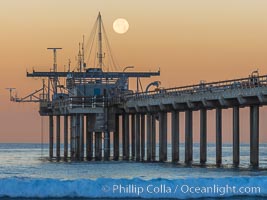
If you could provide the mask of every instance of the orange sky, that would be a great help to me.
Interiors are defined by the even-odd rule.
[[[208,81],[229,79],[237,77],[245,77],[257,67],[261,74],[267,74],[266,64],[267,46],[267,1],[261,0],[223,0],[219,1],[209,0],[148,0],[144,1],[138,0],[134,1],[118,0],[45,0],[0,0],[0,7],[0,65],[1,69],[0,78],[0,142],[29,142],[40,141],[40,129],[41,119],[38,114],[38,104],[17,104],[8,102],[8,92],[3,88],[10,87],[16,87],[20,96],[25,95],[41,86],[41,81],[30,79],[25,77],[26,68],[30,70],[34,66],[43,66],[39,69],[48,69],[52,62],[52,53],[46,50],[47,47],[62,47],[63,49],[58,56],[59,69],[63,70],[63,66],[67,64],[69,58],[74,62],[78,49],[78,45],[83,35],[88,36],[99,11],[101,11],[107,33],[114,53],[120,65],[125,66],[132,65],[136,66],[136,70],[157,70],[160,66],[162,74],[160,78],[163,88],[195,83],[204,80]],[[112,23],[117,18],[126,18],[131,26],[129,30],[125,35],[116,34],[112,29]],[[231,111],[225,111],[224,126],[226,133],[223,139],[227,142],[231,141]],[[247,118],[247,112],[242,111],[241,123],[246,124],[241,129],[241,141],[247,141],[248,135]],[[265,107],[261,114],[261,141],[267,142],[267,129],[264,125]],[[198,141],[198,115],[196,112],[195,129],[195,141]],[[215,140],[212,136],[214,131],[212,126],[209,131],[210,142]],[[214,116],[211,111],[209,124],[214,124]],[[142,84],[147,85],[146,80]]]

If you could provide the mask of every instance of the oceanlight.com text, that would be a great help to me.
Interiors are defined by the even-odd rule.
[[[180,194],[189,195],[205,195],[209,196],[210,195],[214,196],[235,195],[248,195],[250,194],[255,195],[259,195],[261,192],[261,188],[257,186],[253,187],[254,186],[236,186],[225,184],[227,185],[217,185],[219,184],[201,186],[182,184],[184,185],[176,185],[158,184],[154,184],[142,185],[142,186],[134,184],[129,184],[125,185],[121,184],[114,184],[116,185],[109,186],[105,185],[102,189],[103,192],[111,192],[115,194],[134,194],[138,196],[145,193],[148,194],[165,194],[182,195]]]
[[[227,194],[260,194],[261,190],[261,188],[259,187],[251,187],[239,186],[241,187],[227,185],[223,186],[214,184],[215,185],[209,186],[197,186],[183,185],[180,187],[180,191],[183,193],[198,194],[217,194],[221,196],[223,196]]]

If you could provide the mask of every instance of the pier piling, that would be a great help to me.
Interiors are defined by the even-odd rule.
[[[171,123],[172,125],[172,162],[174,162],[174,163],[179,161],[179,113],[178,111],[174,111],[171,113],[172,119],[171,117],[172,121]]]
[[[54,126],[53,119],[53,115],[50,115],[49,118],[49,158],[52,159],[53,157],[53,148],[54,132]]]
[[[102,132],[95,132],[95,160],[98,161],[102,160]]]
[[[129,114],[123,114],[122,120],[123,126],[123,134],[122,132],[123,136],[123,160],[129,160]]]
[[[147,126],[146,124],[147,132],[146,130],[147,136],[147,140],[146,138],[147,146],[147,161],[149,161],[149,163],[152,159],[152,122],[151,124],[152,120],[152,117],[150,113],[148,114],[147,115]]]
[[[115,131],[113,133],[113,158],[114,160],[118,160],[119,158],[119,152],[120,154],[119,149],[119,115],[115,115]]]
[[[159,160],[160,162],[164,162],[167,161],[167,113],[165,112],[160,112],[159,115],[159,147]]]
[[[109,160],[110,156],[110,133],[109,131],[105,131],[104,134],[104,160],[107,161]]]
[[[192,129],[193,123],[192,110],[187,110],[185,113],[185,162],[186,164],[190,164],[192,162],[193,150],[193,136]]]
[[[136,133],[136,123],[135,114],[132,114],[131,117],[131,157],[133,161],[135,158],[135,153],[136,149],[135,151],[136,145],[136,137],[135,139]]]
[[[79,128],[80,132],[80,136],[79,140],[80,138],[79,144],[80,142],[79,150],[80,154],[78,155],[80,155],[79,160],[81,160],[81,162],[84,158],[84,114],[80,114],[80,121],[79,126],[80,126]]]
[[[207,160],[207,110],[205,109],[201,109],[200,112],[200,162],[201,164],[205,164]]]
[[[254,105],[250,107],[250,162],[253,167],[258,167],[259,163],[259,107],[258,105]]]
[[[136,114],[136,161],[140,161],[140,143],[141,145],[140,138],[140,114]]]
[[[64,160],[66,161],[68,157],[68,127],[69,129],[68,124],[68,115],[64,115]]]
[[[76,125],[75,130],[76,130],[75,133],[75,160],[79,160],[80,158],[80,130],[81,132],[80,127],[80,114],[76,114],[75,119],[76,117],[76,123],[75,127]]]
[[[93,132],[91,132],[89,126],[90,128],[90,116],[88,115],[86,115],[86,160],[90,161],[91,159],[92,161],[93,153]]]
[[[75,129],[76,119],[74,115],[71,115],[70,118],[71,129],[70,132],[70,154],[71,160],[74,160],[75,144]]]
[[[239,124],[239,108],[240,107],[237,106],[233,107],[233,164],[234,166],[238,166],[240,162],[240,141]]]
[[[222,112],[221,108],[216,108],[216,163],[218,166],[222,164]]]
[[[143,114],[141,114],[141,161],[144,161],[145,159],[145,115]]]
[[[156,159],[156,119],[155,114],[152,114],[151,123],[151,132],[152,134],[151,139],[152,141],[151,146],[152,144],[151,151],[151,157],[152,161],[155,161]]]

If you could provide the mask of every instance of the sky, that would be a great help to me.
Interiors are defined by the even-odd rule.
[[[267,44],[267,1],[263,0],[150,0],[144,1],[138,0],[44,0],[0,0],[0,69],[0,142],[39,142],[43,131],[45,142],[47,138],[47,118],[41,119],[38,113],[38,104],[9,103],[9,95],[5,88],[10,87],[16,87],[19,98],[41,88],[41,79],[26,78],[26,72],[33,69],[48,70],[52,65],[52,53],[46,50],[47,47],[60,47],[64,48],[58,53],[58,60],[59,70],[63,70],[70,58],[74,64],[78,49],[78,44],[82,39],[83,34],[88,38],[99,11],[101,12],[107,34],[115,57],[121,67],[132,65],[135,66],[135,70],[146,71],[155,71],[161,68],[161,76],[152,80],[160,80],[164,88],[197,83],[201,80],[212,81],[246,77],[254,70],[258,68],[261,75],[267,74],[266,64]],[[232,110],[223,110],[223,116],[224,142],[231,142],[232,125],[231,127]],[[112,29],[113,21],[118,18],[125,18],[129,22],[130,28],[126,34],[117,34]],[[241,109],[241,142],[248,142],[248,114],[247,109]],[[267,142],[267,127],[264,122],[266,118],[266,107],[261,107],[260,138],[261,142]],[[214,131],[215,117],[213,111],[208,111],[208,117],[209,121],[208,138],[210,142],[214,141]],[[194,142],[199,141],[199,114],[197,111],[194,115]],[[181,113],[181,127],[184,127],[183,116]],[[149,81],[143,80],[143,86],[147,85]]]

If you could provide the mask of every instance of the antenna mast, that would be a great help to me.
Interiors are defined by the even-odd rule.
[[[57,50],[63,49],[61,48],[46,48],[49,50],[53,50],[54,61],[53,68],[53,72],[57,72]],[[58,78],[56,75],[53,79],[53,89],[54,93],[57,93],[57,86]]]
[[[10,101],[12,101],[12,91],[16,89],[17,88],[6,88],[4,89],[9,90]]]
[[[101,69],[102,69],[103,64],[103,60],[102,45],[102,29],[101,31],[102,25],[102,21],[100,12],[99,11],[98,20],[98,64]]]

